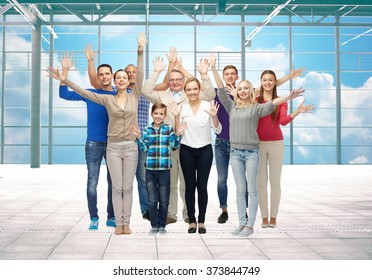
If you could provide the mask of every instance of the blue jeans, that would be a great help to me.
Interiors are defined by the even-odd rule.
[[[88,171],[87,188],[87,197],[89,213],[91,218],[99,218],[98,214],[97,201],[97,186],[99,178],[101,164],[104,157],[106,161],[106,153],[107,143],[103,142],[87,141],[85,147],[85,154],[87,167]],[[107,168],[108,195],[107,212],[107,219],[110,219],[114,217],[114,213],[112,199],[112,184],[110,174]]]
[[[153,228],[157,228],[161,227],[165,228],[169,202],[170,188],[170,170],[150,170],[146,169],[146,185],[148,194],[149,202],[149,210],[151,225]]]
[[[231,148],[231,164],[234,177],[236,185],[236,198],[239,222],[239,226],[248,226],[253,227],[255,222],[258,206],[257,180],[258,176],[259,156],[259,150],[243,150],[239,149]],[[246,201],[245,196],[248,188],[249,204],[249,211],[248,220],[246,217]]]
[[[215,143],[215,160],[217,171],[218,178],[217,183],[217,190],[220,204],[220,208],[227,208],[227,201],[228,189],[227,184],[230,155],[230,142],[227,140],[217,137],[216,136]]]
[[[138,151],[138,162],[136,172],[136,177],[138,186],[138,190],[140,205],[142,215],[144,215],[147,211],[148,213],[148,193],[146,187],[146,171],[145,164],[146,156],[146,152],[142,152],[139,148]]]

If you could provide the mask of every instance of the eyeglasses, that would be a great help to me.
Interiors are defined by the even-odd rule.
[[[169,79],[169,82],[172,83],[177,82],[175,81],[180,82],[184,80],[185,79],[181,78],[176,78],[178,79]]]

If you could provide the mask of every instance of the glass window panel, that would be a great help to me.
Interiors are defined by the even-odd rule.
[[[48,127],[42,127],[41,130],[41,145],[48,145],[49,141],[49,131]]]
[[[4,105],[6,107],[30,107],[31,99],[31,92],[30,88],[26,89],[17,89],[13,88],[11,89],[7,89],[5,90]]]
[[[336,145],[336,128],[295,128],[293,137],[294,145]]]
[[[48,164],[48,147],[46,146],[42,146],[41,149],[41,164]]]
[[[56,126],[85,126],[87,121],[86,122],[87,114],[87,109],[85,108],[54,108],[53,113],[53,125]]]
[[[350,72],[341,71],[340,75],[343,92],[348,91],[346,90],[351,90],[356,93],[357,91],[358,95],[359,96],[364,90],[366,94],[370,93],[371,89],[372,86],[370,86],[368,81],[370,78],[372,82],[372,71],[370,72],[362,72],[358,71]],[[356,88],[354,89],[347,89],[351,87]]]
[[[62,51],[66,51],[67,46],[69,51],[83,51],[88,43],[92,43],[97,41],[97,33],[96,28],[98,27],[93,28],[89,28],[89,30],[81,30],[80,31],[81,27],[72,26],[70,27],[74,29],[68,32],[72,32],[70,33],[58,33],[57,31],[58,36],[58,40],[55,40],[54,51],[58,52]],[[88,32],[93,32],[89,35]],[[66,44],[66,42],[68,42],[68,47]]]
[[[371,110],[371,106],[369,109],[363,109],[359,108],[351,109],[342,109],[341,112],[341,118],[342,126],[364,127],[368,126],[372,126]]]
[[[4,130],[4,144],[7,145],[11,144],[12,145],[26,144],[30,144],[30,128],[28,127],[5,127]]]
[[[337,160],[336,146],[294,146],[294,163],[297,164],[336,164]]]
[[[296,51],[298,50],[294,48],[295,52],[294,53],[294,61],[293,65],[297,67],[304,66],[306,67],[307,71],[335,71],[336,64],[335,60],[335,56],[334,53],[300,53]]]
[[[345,146],[342,146],[341,151],[341,163],[344,164],[371,164],[372,162],[372,145],[367,145],[369,146],[353,146],[349,147]]]
[[[29,126],[30,124],[30,109],[28,108],[5,108],[4,113],[4,125],[7,126]]]
[[[164,56],[164,52],[169,52],[170,47],[173,46],[177,48],[177,51],[194,51],[194,28],[186,26],[169,26],[165,29],[162,27],[150,26],[150,34],[149,43],[151,47],[151,51],[158,51],[163,53],[159,56]]]
[[[85,150],[84,146],[54,146],[53,149],[53,163],[56,164],[84,164],[85,162]]]
[[[335,36],[333,35],[326,35],[320,34],[312,35],[306,34],[308,35],[298,35],[294,34],[293,37],[293,41],[292,45],[293,49],[297,52],[318,52],[322,53],[327,52],[334,52],[335,50]],[[319,43],[320,40],[323,43]]]
[[[81,128],[54,128],[53,133],[53,145],[78,145],[86,142],[87,133],[87,129],[85,127]]]
[[[372,129],[370,126],[369,128],[365,127],[361,128],[357,128],[353,127],[354,128],[342,128],[341,134],[342,140],[342,145],[369,145],[372,147],[371,142],[372,144]]]
[[[4,163],[7,164],[23,164],[30,163],[30,147],[28,146],[4,146]]]
[[[5,71],[5,74],[4,85],[6,89],[21,89],[30,94],[31,90],[31,71]]]

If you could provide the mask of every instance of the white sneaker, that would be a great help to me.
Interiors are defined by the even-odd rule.
[[[232,235],[238,235],[244,228],[244,226],[239,226],[234,230],[232,231]]]
[[[156,235],[158,231],[158,229],[156,228],[151,228],[150,232],[149,230],[149,235]]]
[[[253,228],[251,228],[247,226],[237,234],[239,235],[237,236],[246,237],[250,235],[253,234]]]

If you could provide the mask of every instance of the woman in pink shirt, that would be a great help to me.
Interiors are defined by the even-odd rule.
[[[262,220],[262,228],[270,227],[275,229],[281,194],[281,183],[280,185],[282,167],[284,158],[284,140],[280,125],[286,125],[301,113],[310,112],[314,109],[314,105],[305,106],[303,101],[294,112],[287,114],[288,105],[287,102],[278,105],[271,114],[259,119],[257,132],[260,142],[259,146],[260,160],[258,182],[258,197]],[[277,92],[277,81],[275,73],[270,70],[264,70],[261,75],[261,82],[260,93],[257,99],[258,103],[264,103],[278,97]],[[268,198],[267,185],[269,179],[271,190],[270,203],[270,223],[268,220]]]

